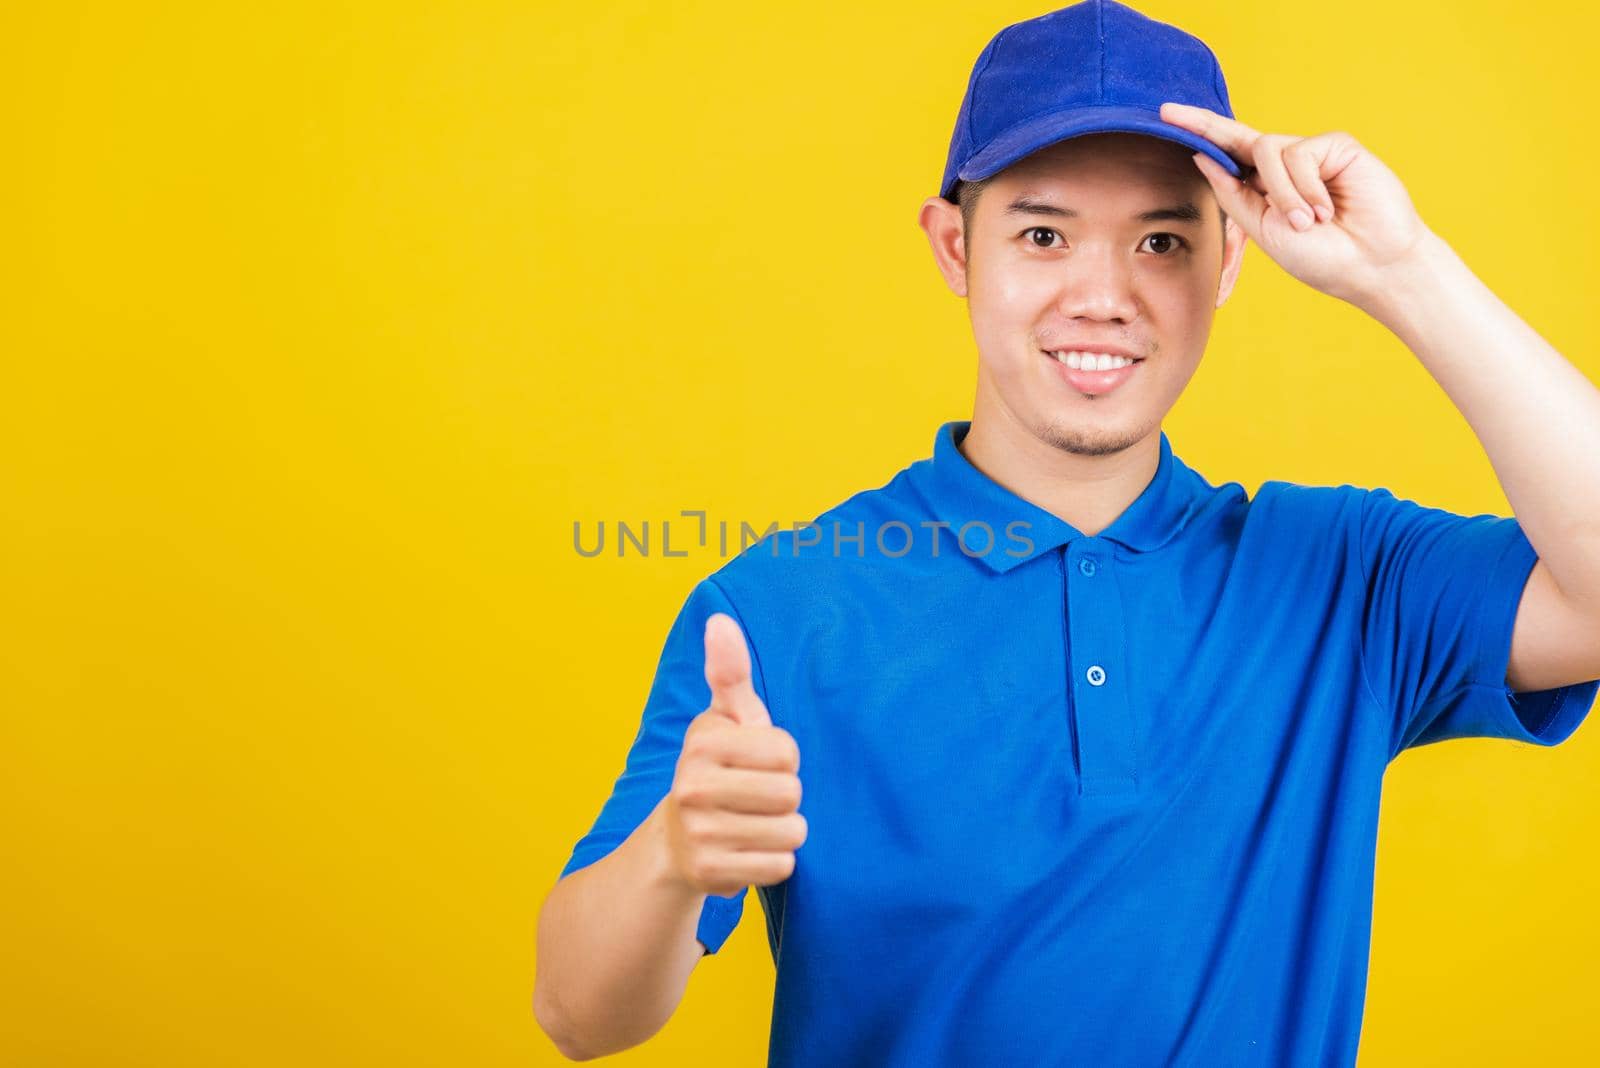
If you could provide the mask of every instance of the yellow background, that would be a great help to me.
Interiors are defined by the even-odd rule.
[[[802,520],[927,453],[938,422],[969,416],[975,355],[963,305],[941,284],[915,214],[936,185],[971,61],[996,29],[1049,8],[1016,4],[587,3],[33,4],[0,15],[6,241],[0,404],[0,944],[0,1063],[24,1065],[523,1065],[561,1062],[530,1014],[536,910],[621,769],[668,622],[717,555],[579,558],[572,522],[661,521],[688,507],[758,524]],[[1492,3],[1143,3],[1215,46],[1240,119],[1273,132],[1351,131],[1403,177],[1424,217],[1508,303],[1594,378],[1596,9]],[[1600,1042],[1596,837],[1600,728],[1587,725],[1558,750],[1467,740],[1405,754],[1386,777],[1364,1065],[1569,1063]],[[1180,455],[1213,481],[1357,482],[1462,512],[1508,511],[1483,452],[1444,394],[1395,338],[1354,309],[1298,285],[1253,247],[1197,376],[1165,425]],[[617,1064],[761,1064],[766,1050],[773,972],[754,894],[738,932],[699,969],[674,1020]]]

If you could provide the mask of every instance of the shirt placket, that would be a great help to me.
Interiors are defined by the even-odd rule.
[[[1114,557],[1109,543],[1091,538],[1078,538],[1063,548],[1068,646],[1069,697],[1077,741],[1079,793],[1087,796],[1131,793],[1137,790],[1135,731],[1130,713],[1129,680],[1125,665],[1126,634]]]

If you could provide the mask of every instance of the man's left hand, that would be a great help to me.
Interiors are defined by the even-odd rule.
[[[1212,187],[1223,209],[1270,257],[1293,276],[1320,291],[1360,306],[1383,291],[1385,274],[1408,257],[1428,233],[1403,184],[1390,169],[1346,132],[1330,132],[1307,138],[1258,132],[1245,124],[1201,107],[1169,102],[1161,105],[1161,119],[1210,140],[1240,165],[1245,177],[1237,180],[1204,153],[1195,153],[1197,165]]]

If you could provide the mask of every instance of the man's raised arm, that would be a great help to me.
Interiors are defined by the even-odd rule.
[[[661,1029],[680,1003],[689,977],[706,948],[696,938],[697,923],[708,894],[727,895],[751,885],[766,886],[788,878],[807,830],[800,812],[799,751],[791,734],[774,724],[752,684],[749,654],[737,622],[720,612],[708,619],[705,635],[706,677],[712,696],[710,707],[689,723],[670,790],[632,834],[605,857],[562,878],[547,897],[538,922],[534,1012],[539,1023],[565,1056],[579,1060],[611,1054],[640,1044]]]

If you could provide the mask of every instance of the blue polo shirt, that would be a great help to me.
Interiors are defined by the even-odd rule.
[[[1513,692],[1504,682],[1514,618],[1536,554],[1514,518],[1450,514],[1375,490],[1265,482],[1252,500],[1238,482],[1214,486],[1176,457],[1164,431],[1154,478],[1111,526],[1089,537],[974,469],[958,449],[967,421],[940,427],[931,455],[797,528],[768,535],[697,584],[671,627],[624,771],[562,874],[604,857],[643,820],[669,788],[687,724],[710,703],[703,672],[703,625],[713,611],[735,616],[751,644],[754,683],[774,721],[797,739],[808,835],[787,881],[758,890],[776,970],[769,1065],[841,1066],[1354,1064],[1364,1004],[1381,777],[1403,748],[1474,735],[1551,746],[1569,737],[1591,708],[1600,680],[1539,692]],[[714,953],[741,917],[745,892],[705,900],[697,936]]]

